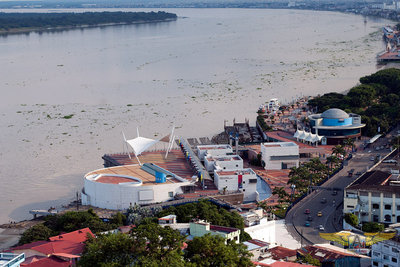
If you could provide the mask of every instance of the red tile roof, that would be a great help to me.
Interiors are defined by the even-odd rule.
[[[279,246],[277,246],[268,250],[271,254],[272,258],[275,260],[279,260],[284,259],[287,257],[291,257],[296,256],[297,252],[298,251],[294,250]]]
[[[63,240],[71,241],[77,243],[81,243],[87,240],[87,234],[88,234],[93,237],[94,237],[94,235],[89,228],[86,228],[78,230],[72,232],[59,235],[55,236],[49,238],[50,241]]]
[[[12,251],[19,250],[32,249],[34,247],[45,244],[46,243],[48,243],[48,241],[44,241],[44,240],[42,241],[37,241],[30,243],[19,246],[14,247],[9,250]]]
[[[78,243],[66,240],[59,240],[61,241],[56,241],[48,242],[44,244],[30,248],[41,253],[48,255],[56,253],[65,253],[77,255],[81,254],[84,250],[85,244],[81,243]]]
[[[49,257],[46,257],[39,260],[26,265],[23,266],[32,267],[68,267],[73,265],[66,261],[65,261],[53,256]]]
[[[38,261],[43,258],[47,258],[48,257],[44,256],[35,255],[30,257],[25,258],[25,260],[22,264],[21,262],[21,266],[26,266],[34,262]]]
[[[333,262],[338,259],[346,257],[355,257],[360,258],[356,255],[355,255],[338,251],[326,248],[324,248],[316,246],[307,246],[303,248],[298,250],[297,251],[301,254],[308,254],[322,262],[329,262],[333,261]]]

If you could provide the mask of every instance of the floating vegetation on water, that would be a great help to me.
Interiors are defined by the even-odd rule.
[[[70,119],[75,115],[73,114],[69,114],[71,115],[66,115],[61,118],[65,119]]]

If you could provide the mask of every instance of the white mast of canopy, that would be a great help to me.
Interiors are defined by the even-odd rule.
[[[166,159],[170,150],[172,149],[174,140],[175,140],[174,131],[175,127],[173,126],[170,136],[169,141],[168,147],[165,155],[165,159]]]

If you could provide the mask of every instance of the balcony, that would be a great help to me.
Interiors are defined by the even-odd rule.
[[[25,261],[25,255],[24,253],[20,254],[8,253],[0,253],[0,267],[15,267],[20,266],[21,263]]]

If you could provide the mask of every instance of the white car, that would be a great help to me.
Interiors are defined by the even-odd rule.
[[[319,225],[318,228],[319,231],[325,231],[324,227],[322,226],[324,225]]]

